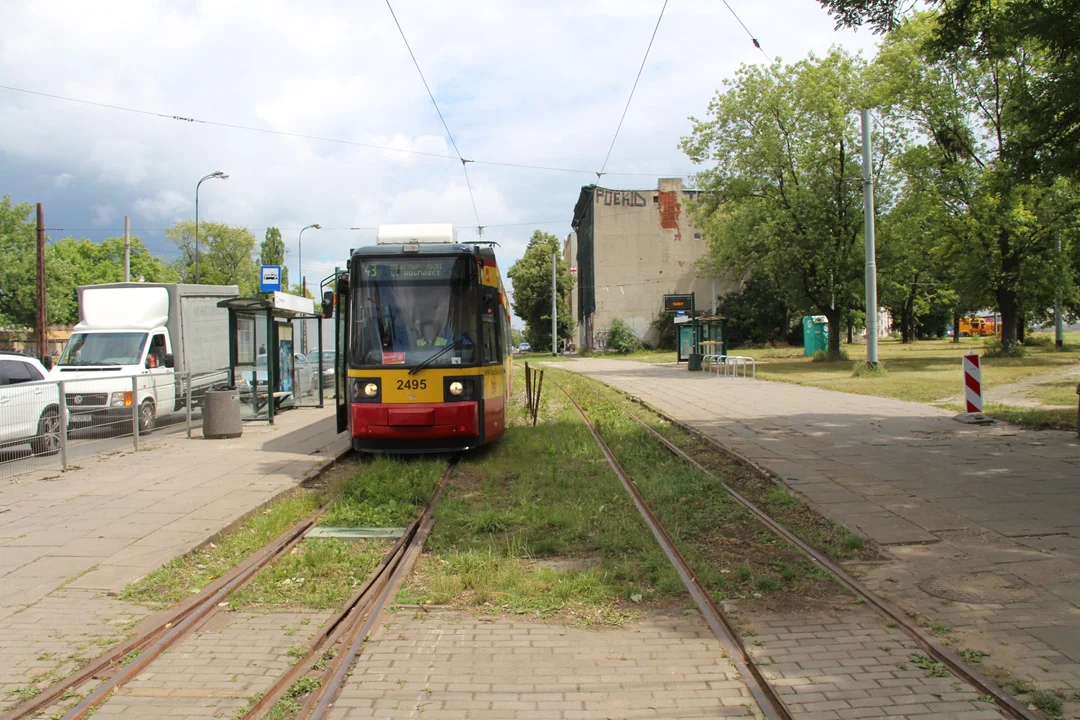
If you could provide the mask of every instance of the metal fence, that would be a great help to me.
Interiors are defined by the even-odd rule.
[[[206,390],[227,380],[227,371],[223,369],[203,374],[145,373],[134,375],[104,375],[100,378],[42,381],[0,386],[0,478],[9,478],[35,471],[66,470],[77,464],[79,460],[103,451],[131,448],[137,451],[148,435],[184,432],[190,437],[194,429],[201,425],[201,402]]]
[[[703,367],[710,372],[714,372],[718,376],[722,375],[726,377],[739,377],[739,370],[742,369],[742,377],[747,377],[749,367],[750,377],[756,378],[756,359],[747,356],[711,354],[702,356]]]

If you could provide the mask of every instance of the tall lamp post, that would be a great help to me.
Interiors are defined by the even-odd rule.
[[[314,223],[303,228],[299,233],[298,246],[298,271],[302,294],[306,289],[306,285],[302,271],[302,240],[303,232],[309,229],[321,230],[321,225],[317,223]]]
[[[302,270],[302,240],[303,232],[309,229],[321,230],[321,224],[315,223],[305,227],[300,231],[298,241],[298,270],[302,296],[306,296],[306,284]],[[306,321],[301,326],[301,344],[302,352],[306,355],[307,351],[306,332],[307,325]]]
[[[208,179],[229,179],[228,175],[219,170],[200,179],[196,188],[195,217],[195,265],[196,271],[195,280],[195,284],[200,284],[199,249],[199,189],[202,183]]]

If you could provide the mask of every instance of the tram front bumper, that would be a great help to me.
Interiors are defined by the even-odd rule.
[[[397,452],[425,452],[466,449],[478,445],[481,432],[479,403],[475,401],[429,404],[375,404],[355,403],[351,405],[353,448],[363,451],[391,450]]]

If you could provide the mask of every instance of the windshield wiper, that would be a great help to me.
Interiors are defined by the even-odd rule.
[[[432,355],[416,366],[409,371],[409,375],[415,374],[432,363],[435,360],[453,349],[458,348],[463,344],[458,341],[456,341],[448,345],[438,352]]]

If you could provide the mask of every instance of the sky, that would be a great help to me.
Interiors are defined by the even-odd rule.
[[[57,0],[0,0],[0,86],[144,111],[138,114],[0,88],[0,193],[17,202],[42,202],[50,238],[123,236],[124,216],[155,255],[176,255],[163,230],[175,221],[194,217],[196,183],[205,175],[222,169],[230,179],[205,181],[199,193],[200,219],[247,226],[260,242],[268,225],[282,229],[291,280],[297,277],[299,230],[315,222],[323,227],[303,234],[303,271],[310,285],[344,264],[351,248],[373,243],[379,223],[452,222],[463,239],[475,238],[481,224],[484,239],[498,242],[497,254],[503,273],[522,253],[536,228],[566,238],[580,188],[597,180],[664,0],[392,0],[392,6],[463,158],[467,159],[476,213],[461,165],[384,0],[282,2],[270,0],[111,0],[106,3]],[[600,185],[623,189],[654,189],[658,177],[690,176],[696,169],[677,147],[693,116],[704,117],[709,101],[742,64],[766,60],[721,0],[670,0]],[[876,38],[867,31],[841,31],[815,0],[728,0],[770,58],[793,62],[836,45],[872,55]],[[570,169],[575,172],[515,168],[485,163],[506,163]]]

